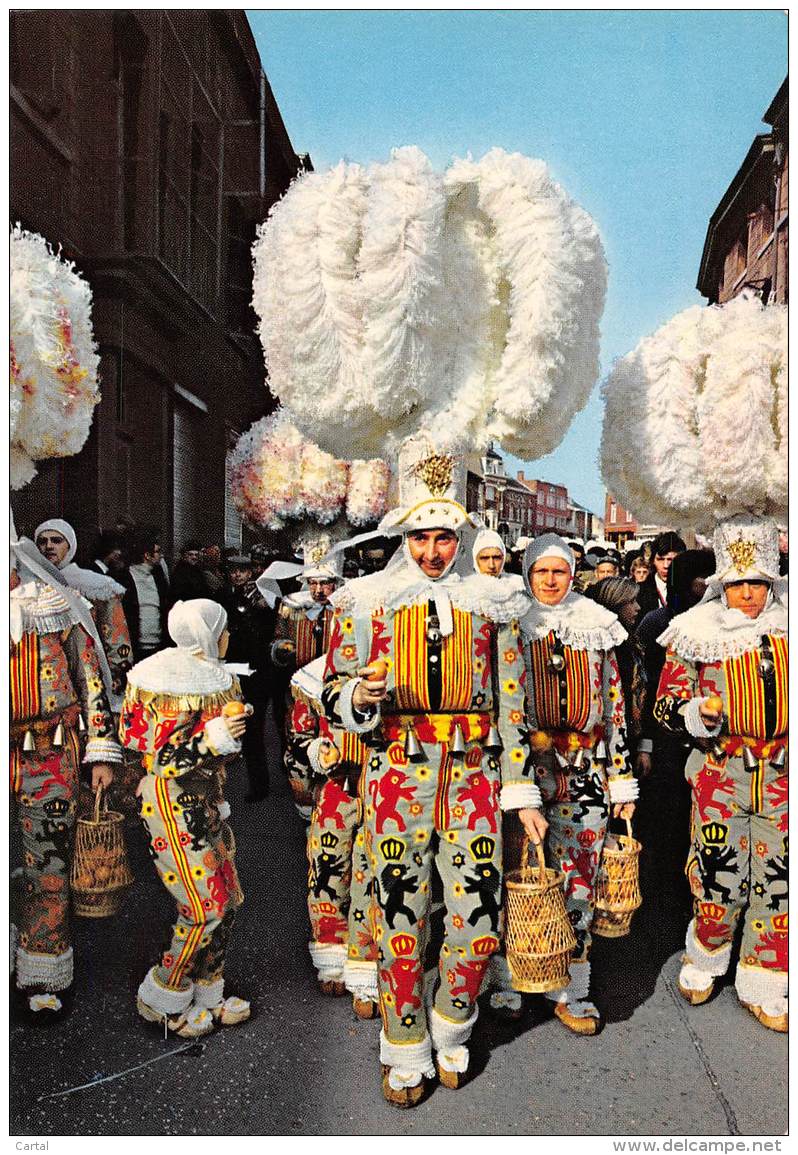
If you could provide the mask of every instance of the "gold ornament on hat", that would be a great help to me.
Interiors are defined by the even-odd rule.
[[[754,565],[756,554],[756,545],[754,541],[750,540],[744,541],[741,534],[738,539],[728,545],[728,553],[737,572],[743,574]]]
[[[450,455],[439,455],[433,453],[416,464],[411,472],[425,484],[433,497],[439,498],[443,496],[451,484],[454,465],[454,458]]]
[[[310,561],[314,564],[319,564],[322,560],[326,552],[324,544],[318,544],[313,546],[310,552]]]

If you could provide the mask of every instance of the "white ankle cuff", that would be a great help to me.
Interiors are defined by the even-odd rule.
[[[194,984],[190,982],[185,989],[179,989],[169,988],[158,982],[155,976],[155,968],[151,967],[138,989],[138,996],[146,1006],[166,1016],[183,1013],[191,1004],[194,991]]]
[[[391,1043],[385,1036],[383,1029],[380,1033],[380,1062],[385,1065],[394,1068],[404,1076],[409,1073],[417,1073],[421,1076],[434,1077],[434,1065],[432,1061],[432,1051],[431,1040],[429,1035],[419,1042],[404,1044]],[[403,1085],[418,1085],[406,1083]]]
[[[433,1046],[437,1052],[444,1050],[448,1051],[464,1045],[470,1037],[478,1016],[478,1007],[475,1003],[471,1017],[464,1022],[455,1022],[445,1018],[433,1007],[429,1017],[429,1023]]]
[[[766,1002],[786,1000],[788,991],[788,977],[786,972],[771,970],[763,967],[749,966],[738,964],[735,976],[735,988],[741,1001],[754,1005],[762,1005]]]
[[[695,920],[693,919],[688,925],[685,942],[687,957],[686,962],[714,977],[719,977],[727,973],[731,955],[731,941],[725,944],[716,950],[707,950],[696,937],[695,930]]]
[[[310,942],[309,947],[310,955],[320,981],[342,981],[344,973],[344,967],[347,960],[347,947],[343,944],[329,944]]]
[[[347,959],[343,968],[343,980],[348,991],[356,997],[362,1000],[378,1001],[377,963]]]
[[[195,981],[193,1001],[195,1005],[210,1009],[217,1007],[223,1002],[224,992],[224,978],[220,978],[211,982]]]

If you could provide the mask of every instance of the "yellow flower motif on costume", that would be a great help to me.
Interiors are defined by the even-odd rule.
[[[389,992],[382,995],[382,1000],[386,1006],[392,1006],[394,1003],[394,996]]]
[[[484,662],[480,659],[475,659],[473,664],[475,671],[480,672],[484,669]]]
[[[168,766],[163,769],[163,777],[175,777],[179,771],[174,767]]]
[[[341,647],[341,655],[346,660],[352,660],[356,655],[356,647],[351,645],[346,645]]]
[[[140,812],[142,816],[152,816],[154,813],[154,808],[153,804],[148,802],[144,802],[141,808],[141,812]]]
[[[183,813],[183,808],[176,804],[172,804],[172,811],[175,816],[181,816]]]
[[[421,843],[426,841],[429,836],[427,830],[420,828],[415,831],[414,837],[415,841]]]
[[[87,679],[89,688],[95,692],[99,692],[102,688],[102,681],[95,677]]]
[[[464,807],[460,805],[455,805],[452,809],[452,815],[456,818],[460,818],[464,817],[465,813]]]
[[[373,817],[374,813],[373,807],[368,803],[365,809],[367,819]]]
[[[458,840],[458,832],[455,830],[449,830],[443,833],[444,838],[450,843],[456,843]]]
[[[525,757],[523,749],[517,747],[510,750],[510,761],[517,763],[522,763],[525,759]]]
[[[193,877],[198,880],[202,879],[206,876],[206,872],[204,868],[200,865],[196,865],[191,868],[191,873]]]
[[[181,938],[185,938],[188,932],[186,927],[182,925],[177,925],[174,930],[175,936]]]
[[[49,664],[44,664],[41,668],[41,673],[42,679],[47,681],[54,680],[55,676],[55,669]]]
[[[461,897],[465,894],[462,884],[457,881],[453,886],[453,894],[457,897]]]
[[[509,649],[504,652],[504,659],[505,663],[511,664],[515,662],[518,656],[516,650]]]
[[[503,685],[504,693],[511,694],[515,694],[518,690],[518,683],[512,679],[508,679]]]
[[[619,692],[617,688],[612,686],[608,688],[607,695],[609,700],[613,702],[619,699]]]
[[[58,702],[56,697],[50,694],[45,700],[44,706],[46,711],[50,712],[54,711],[57,707]]]
[[[343,631],[350,633],[353,631],[354,627],[353,619],[349,617],[342,619],[341,623]]]
[[[752,926],[756,931],[760,932],[765,929],[765,924],[763,920],[759,919],[752,922]]]
[[[618,754],[613,755],[612,763],[615,768],[622,769],[625,765],[625,761],[622,755]]]
[[[320,846],[319,838],[314,836],[310,839],[311,846],[314,850],[318,850]]]
[[[511,710],[509,713],[509,719],[510,723],[515,724],[520,724],[523,720],[523,715],[521,711],[517,710]]]
[[[510,625],[510,630],[512,634],[517,636],[519,632],[519,624],[517,620],[513,620]]]
[[[176,873],[172,871],[168,871],[164,873],[163,878],[164,883],[168,886],[174,886],[178,881],[178,877]]]
[[[446,943],[443,943],[441,949],[441,955],[448,957],[451,953],[450,949]]]
[[[380,924],[376,924],[374,928],[374,935],[375,939],[379,941],[384,937],[384,927]]]
[[[451,776],[454,781],[460,781],[463,775],[462,771],[458,766],[452,769]]]
[[[415,770],[415,775],[419,780],[424,781],[430,777],[430,770],[428,766],[420,766]]]
[[[409,811],[412,816],[417,816],[423,812],[423,806],[418,802],[410,804]]]
[[[421,894],[426,894],[429,888],[427,882],[422,882],[419,886],[419,890]]]
[[[457,947],[456,950],[459,955],[464,958],[467,956],[467,952],[466,948],[462,947]]]

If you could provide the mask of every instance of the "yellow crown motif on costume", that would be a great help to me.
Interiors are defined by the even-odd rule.
[[[385,860],[397,862],[403,857],[406,849],[405,845],[400,839],[393,837],[383,839],[380,843],[380,852]]]
[[[495,936],[489,935],[485,935],[471,941],[471,948],[472,952],[477,958],[489,956],[497,950],[499,945],[499,941]]]
[[[398,957],[411,955],[416,945],[417,941],[415,936],[406,932],[393,935],[389,941],[391,949],[394,955]]]
[[[326,849],[332,849],[336,847],[339,841],[337,836],[329,831],[322,834],[320,840],[322,846]]]
[[[485,835],[482,835],[472,840],[469,846],[470,852],[473,858],[477,861],[488,860],[492,858],[495,847],[495,840]]]
[[[723,845],[727,842],[728,827],[722,823],[713,822],[702,825],[702,830],[704,842],[708,844],[719,845]]]
[[[776,915],[771,918],[771,922],[774,930],[780,933],[787,933],[788,929],[788,913],[784,913]]]
[[[418,462],[413,468],[412,473],[425,484],[433,497],[438,498],[442,497],[451,484],[454,466],[454,458],[450,455],[441,455],[433,453]]]
[[[718,904],[711,902],[701,902],[699,905],[702,916],[715,921],[719,921],[726,913],[726,908]]]
[[[736,541],[730,543],[727,547],[728,553],[735,568],[738,573],[743,574],[754,565],[756,557],[756,543],[752,540],[744,540],[741,534]]]

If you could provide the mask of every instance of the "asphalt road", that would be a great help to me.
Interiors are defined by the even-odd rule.
[[[607,1021],[596,1038],[577,1038],[552,1017],[543,998],[528,997],[525,1018],[514,1024],[497,1023],[484,1005],[472,1046],[473,1080],[456,1093],[439,1087],[414,1111],[399,1112],[382,1102],[377,1023],[356,1020],[347,999],[328,999],[318,994],[306,946],[304,830],[278,773],[267,802],[245,806],[243,766],[233,765],[228,786],[245,900],[232,935],[227,990],[252,1000],[255,1013],[248,1023],[218,1031],[199,1043],[168,1038],[139,1018],[134,1007],[137,984],[157,956],[171,921],[172,904],[157,881],[138,827],[128,829],[136,884],[119,916],[104,921],[75,919],[76,999],[69,1017],[48,1027],[30,1027],[11,1007],[10,1134],[39,1138],[55,1135],[517,1135],[782,1135],[787,1129],[787,1038],[765,1030],[739,1005],[729,984],[703,1007],[689,1008],[674,988],[679,965],[678,930],[641,912],[628,939],[597,940],[593,957],[596,1000]]]

